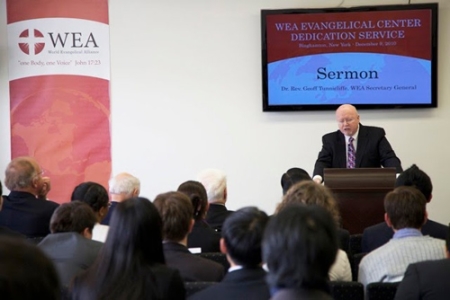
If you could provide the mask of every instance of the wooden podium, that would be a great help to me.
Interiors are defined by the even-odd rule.
[[[386,193],[394,189],[396,177],[396,168],[360,168],[350,169],[326,168],[324,171],[324,185],[331,189],[339,205],[343,228],[348,230],[352,234],[358,234],[363,232],[364,228],[384,221],[384,198]]]

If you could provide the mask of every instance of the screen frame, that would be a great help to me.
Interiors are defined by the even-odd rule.
[[[262,96],[263,112],[301,111],[311,110],[334,110],[342,104],[321,104],[304,105],[300,104],[296,105],[269,105],[268,90],[268,74],[266,17],[270,15],[295,14],[335,13],[358,12],[381,11],[410,10],[427,9],[431,11],[431,46],[431,103],[417,104],[395,104],[353,104],[359,109],[389,109],[412,108],[435,108],[438,106],[437,89],[438,71],[437,67],[438,51],[438,3],[423,3],[425,4],[391,5],[363,6],[343,8],[339,7],[335,8],[294,9],[261,9],[261,36],[262,82]]]

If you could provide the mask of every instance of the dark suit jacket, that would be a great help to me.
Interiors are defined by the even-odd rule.
[[[392,238],[394,233],[392,229],[384,222],[371,226],[367,228],[363,231],[362,244],[362,252],[369,252],[385,244]],[[448,230],[448,226],[446,226],[431,220],[427,220],[427,221],[423,226],[421,231],[423,235],[428,235],[432,237],[445,240],[447,235]]]
[[[450,276],[450,260],[448,259],[440,260],[428,261],[410,264],[407,269],[404,277],[397,290],[395,300],[409,300],[411,299],[432,300],[448,299],[450,295],[450,284],[448,283]]]
[[[318,290],[295,289],[281,289],[275,293],[271,299],[272,300],[333,300],[333,298],[328,294],[322,291]]]
[[[391,146],[386,138],[384,129],[376,127],[367,126],[359,125],[358,142],[356,152],[356,160],[355,164],[356,168],[368,168],[391,167],[395,167],[397,173],[402,172],[401,162],[396,156]],[[318,175],[323,176],[323,168],[346,168],[346,144],[345,137],[338,129],[338,131],[327,134],[322,137],[322,147],[315,165],[313,176]]]
[[[50,233],[49,228],[50,219],[54,211],[60,204],[50,201],[38,199],[32,194],[25,192],[12,191],[8,196],[3,196],[3,206],[0,212],[0,226],[5,226],[12,230],[20,233],[28,237],[40,237],[45,236]]]
[[[262,300],[270,298],[270,291],[265,281],[266,273],[262,268],[244,268],[227,273],[221,282],[193,295],[193,296],[188,299],[197,300],[207,300],[211,299],[218,300],[239,299],[252,300]]]
[[[233,211],[229,211],[224,205],[211,203],[209,207],[209,209],[206,216],[206,222],[214,229],[218,231],[222,231],[221,230],[223,223],[227,217],[233,213]]]
[[[108,212],[104,219],[101,222],[101,224],[110,226],[109,225],[109,224],[112,214],[116,207],[118,203],[119,202],[114,201],[110,201],[111,205],[108,210]]]
[[[68,286],[73,277],[89,267],[95,260],[103,244],[99,242],[88,239],[77,233],[73,232],[68,232],[64,233],[57,233],[48,235],[37,245],[53,262],[58,272],[60,280],[62,285]]]
[[[194,225],[192,232],[188,235],[188,248],[193,248],[200,247],[202,252],[220,252],[220,241],[221,235],[217,232],[211,227],[203,220],[197,220]]]
[[[178,243],[172,242],[164,242],[163,247],[167,266],[179,270],[180,274],[184,281],[221,281],[224,275],[224,270],[223,266],[211,260],[205,259],[190,253],[187,247]]]

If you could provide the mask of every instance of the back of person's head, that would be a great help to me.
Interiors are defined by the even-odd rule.
[[[84,182],[75,187],[71,196],[71,201],[79,200],[87,204],[92,208],[95,213],[98,213],[102,207],[103,208],[108,207],[109,201],[108,193],[106,189],[101,185],[97,183],[93,182]]]
[[[193,207],[189,198],[184,194],[180,192],[166,192],[168,193],[159,194],[153,202],[156,208],[159,212],[161,216],[163,224],[163,236],[164,240],[179,242],[187,236],[191,229],[193,218]]]
[[[335,260],[338,249],[338,243],[336,226],[329,212],[321,207],[315,205],[309,206],[298,204],[291,204],[282,209],[279,213],[271,217],[264,234],[263,245],[263,259],[267,264],[269,271],[267,278],[269,285],[276,288],[296,288],[328,290],[327,283],[329,270]]]
[[[139,195],[140,187],[140,180],[132,175],[128,173],[120,173],[115,176],[109,180],[109,192],[112,194],[122,194],[130,197]]]
[[[427,201],[431,201],[433,186],[430,177],[423,171],[417,167],[414,163],[412,166],[401,173],[396,180],[395,187],[404,186],[412,186],[420,190],[425,197]]]
[[[227,194],[227,182],[226,175],[221,171],[217,169],[206,169],[199,173],[197,177],[197,180],[202,183],[206,190],[209,203],[219,202],[225,202]]]
[[[236,211],[227,218],[223,224],[222,231],[223,243],[225,243],[227,253],[235,264],[247,267],[256,267],[262,263],[262,240],[264,231],[269,218],[266,213],[260,210],[256,207],[245,207]]]
[[[72,290],[72,299],[76,300],[93,299],[141,299],[146,294],[148,299],[157,299],[156,294],[156,287],[149,282],[155,283],[155,275],[149,267],[155,264],[165,264],[162,243],[162,223],[160,215],[153,204],[147,198],[135,197],[118,203],[111,220],[107,238],[94,264],[84,273],[75,278]],[[148,298],[153,295],[155,298]]]
[[[398,230],[404,228],[413,228],[420,229],[426,220],[426,200],[423,194],[417,189],[413,187],[401,186],[396,188],[385,196],[384,203],[385,211],[394,229]]]
[[[39,167],[34,159],[30,157],[17,157],[10,162],[7,167],[5,171],[5,186],[11,191],[19,190],[28,188],[34,185],[34,179],[38,178],[39,172]]]
[[[283,195],[285,195],[289,189],[289,188],[295,184],[305,180],[312,180],[309,174],[304,170],[303,169],[294,167],[288,170],[282,175],[281,180],[281,184],[283,191]]]
[[[54,212],[51,218],[50,223],[50,230],[52,233],[73,232],[82,234],[86,229],[86,227],[91,234],[94,226],[97,221],[97,217],[90,206],[80,201],[72,201],[72,202],[61,204]]]
[[[28,243],[20,239],[8,237],[0,237],[0,299],[21,300],[44,299],[53,300],[60,299],[60,291],[58,275],[52,263],[43,253],[40,249],[31,243]]]
[[[194,220],[201,220],[205,218],[208,206],[208,202],[207,195],[206,191],[203,185],[199,182],[190,180],[183,183],[178,187],[177,191],[182,193],[186,195],[190,198],[192,205],[194,209]]]
[[[284,207],[293,203],[299,203],[309,205],[317,205],[322,207],[326,209],[333,217],[333,218],[338,226],[340,223],[340,218],[339,209],[336,201],[333,195],[330,190],[326,187],[322,185],[318,184],[311,180],[306,181],[302,181],[292,186],[284,196],[282,201],[277,208],[277,212],[283,209]]]

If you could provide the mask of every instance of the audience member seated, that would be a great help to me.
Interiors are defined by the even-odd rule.
[[[223,223],[228,216],[234,212],[229,210],[225,207],[227,200],[227,183],[225,174],[221,171],[216,169],[206,169],[201,172],[198,176],[198,181],[202,183],[206,190],[209,204],[209,206],[206,217],[206,222],[215,230],[220,232]]]
[[[164,240],[163,247],[167,265],[170,267],[178,269],[182,277],[186,281],[220,281],[224,275],[224,268],[219,264],[210,260],[199,257],[189,252],[187,245],[187,239],[188,235],[192,229],[194,222],[193,218],[194,210],[189,198],[184,194],[180,192],[168,192],[157,196],[153,202],[161,216],[163,224],[163,236]]]
[[[307,206],[299,204],[291,204],[286,206],[270,219],[264,234],[263,245],[263,259],[267,264],[269,271],[267,281],[271,289],[273,300],[295,300],[299,299],[318,300],[331,300],[328,284],[328,273],[330,268],[335,260],[338,249],[338,240],[336,232],[336,226],[330,214],[324,208],[315,205]]]
[[[300,168],[294,167],[295,168],[291,168],[284,173],[281,178],[281,184],[283,191],[283,195],[285,195],[289,189],[289,188],[295,184],[305,180],[312,180],[312,179],[308,173],[304,170]]]
[[[206,223],[205,219],[208,208],[208,203],[206,191],[204,187],[200,182],[194,181],[188,181],[183,183],[178,187],[178,191],[183,193],[189,197],[194,208],[194,218],[195,222],[192,231],[188,237],[187,248],[200,248],[202,252],[220,252],[219,242],[221,237],[222,236]]]
[[[289,204],[296,203],[310,205],[317,205],[322,207],[328,211],[332,215],[336,225],[340,225],[340,216],[337,203],[328,188],[322,185],[320,185],[311,180],[307,181],[303,181],[294,185],[290,188],[277,208],[277,212],[283,209]],[[351,281],[352,279],[351,266],[346,252],[341,249],[338,249],[335,261],[329,272],[329,279],[333,281]],[[339,236],[339,231],[337,231],[337,232]]]
[[[415,164],[400,174],[396,181],[395,187],[404,186],[413,186],[420,190],[427,200],[428,204],[432,198],[432,192],[433,186],[430,177],[425,172],[420,170]],[[367,228],[363,231],[362,248],[362,252],[369,252],[387,243],[392,237],[394,233],[392,229],[384,222]],[[449,227],[428,219],[421,229],[423,235],[428,235],[435,238],[445,240],[447,233]]]
[[[96,258],[103,244],[99,242],[91,240],[92,236],[92,230],[97,220],[97,218],[92,209],[85,203],[77,201],[63,204],[56,209],[50,221],[50,227],[51,233],[44,238],[38,246],[53,262],[57,270],[62,285],[68,286],[73,277],[90,266]]]
[[[442,260],[428,261],[410,264],[406,270],[405,275],[397,290],[395,300],[407,300],[411,299],[424,300],[430,300],[447,299],[450,294],[450,286],[448,282],[450,275],[450,230],[446,239],[446,254],[447,258]]]
[[[56,300],[60,300],[60,288],[57,273],[51,261],[34,245],[25,241],[20,239],[2,236],[0,240],[0,299],[32,300],[37,299]]]
[[[153,204],[147,198],[131,198],[118,204],[111,220],[109,233],[106,241],[93,265],[85,272],[74,278],[72,289],[72,300],[81,300],[114,299],[145,300],[155,299],[170,300],[185,299],[185,289],[178,271],[166,267],[162,245],[162,223],[160,215]]]
[[[235,212],[225,220],[222,228],[221,251],[226,254],[231,267],[221,282],[210,287],[194,295],[191,300],[207,300],[211,299],[218,300],[236,299],[255,300],[262,300],[270,298],[270,294],[269,289],[265,281],[266,273],[262,268],[261,244],[264,230],[269,218],[266,214],[255,207],[246,207]]]
[[[110,219],[115,208],[117,204],[127,199],[134,197],[138,197],[140,193],[140,183],[139,179],[130,174],[126,173],[119,173],[114,177],[110,179],[109,184],[109,191],[111,199],[109,209],[106,215],[100,223],[104,225],[109,225]]]
[[[385,221],[395,232],[393,238],[387,243],[364,256],[359,265],[358,280],[365,286],[373,282],[396,282],[401,281],[409,264],[422,261],[443,259],[446,255],[444,241],[427,236],[423,236],[420,230],[422,226],[426,221],[427,216],[426,207],[426,199],[422,193],[417,189],[413,187],[402,186],[395,189],[387,194],[384,200],[385,216]]]
[[[3,204],[0,213],[0,225],[22,234],[28,237],[41,237],[46,236],[49,232],[49,225],[50,219],[54,211],[59,205],[54,202],[46,200],[46,196],[51,187],[49,177],[42,177],[43,172],[36,160],[30,157],[19,157],[12,160],[8,165],[5,172],[5,186],[12,192],[7,196],[3,196]]]
[[[78,200],[87,204],[92,208],[97,218],[97,222],[94,227],[92,233],[92,239],[101,242],[105,242],[108,234],[109,227],[100,223],[108,212],[109,206],[109,199],[107,191],[104,187],[97,183],[93,182],[85,182],[76,186],[71,196],[71,201],[75,201]]]

